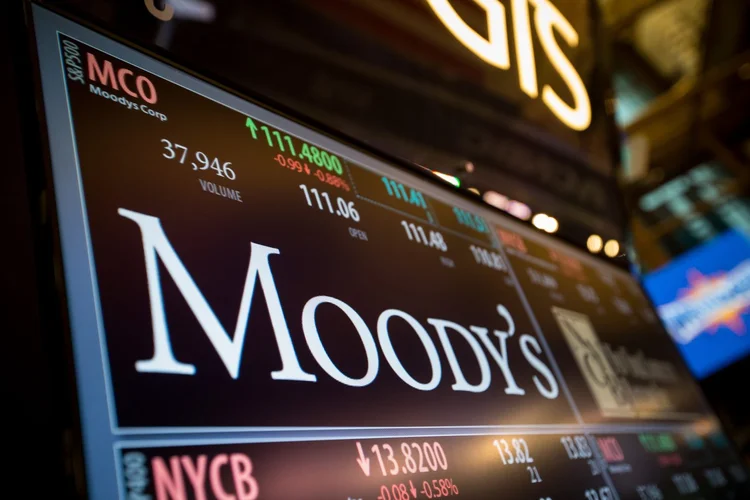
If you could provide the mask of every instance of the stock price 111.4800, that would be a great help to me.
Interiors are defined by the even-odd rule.
[[[343,175],[343,167],[340,159],[336,155],[318,147],[307,143],[296,137],[277,130],[264,124],[258,125],[252,118],[247,117],[245,125],[249,130],[253,139],[261,141],[265,140],[268,147],[277,152],[304,160],[318,167],[321,167],[338,175]]]

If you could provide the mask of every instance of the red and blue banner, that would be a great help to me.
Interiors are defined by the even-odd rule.
[[[750,353],[750,237],[738,231],[729,231],[705,245],[682,256],[663,268],[645,277],[644,283],[652,298],[663,321],[696,376],[702,378],[741,358]]]

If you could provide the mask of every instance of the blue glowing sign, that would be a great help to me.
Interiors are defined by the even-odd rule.
[[[750,334],[747,329],[750,324],[750,237],[738,231],[729,231],[705,245],[682,256],[663,268],[646,276],[643,282],[656,305],[659,314],[695,375],[702,378],[743,357],[750,352]]]

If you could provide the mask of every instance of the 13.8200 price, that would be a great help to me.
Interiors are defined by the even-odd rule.
[[[420,443],[414,442],[401,442],[400,447],[400,456],[389,443],[385,443],[380,445],[376,444],[370,448],[376,458],[383,476],[392,475],[422,473],[448,469],[448,463],[446,455],[440,443],[436,442],[431,443],[427,442]],[[357,441],[357,448],[359,452],[358,462],[369,477],[369,458],[365,457],[364,450]],[[362,466],[366,463],[366,467]]]
[[[194,171],[213,169],[219,177],[231,180],[236,180],[236,175],[231,166],[231,162],[223,162],[216,157],[212,158],[200,151],[192,151],[187,147],[170,141],[166,139],[161,139],[161,142],[164,146],[163,157],[169,160],[175,160],[184,165],[187,160],[192,167]]]

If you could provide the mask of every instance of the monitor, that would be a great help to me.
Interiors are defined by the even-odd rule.
[[[673,344],[635,280],[624,271],[517,221],[416,167],[410,167],[239,94],[126,43],[34,5],[33,21],[56,210],[88,495],[91,499],[352,499],[409,500],[438,498],[657,499],[688,495],[729,497],[747,491],[748,477]]]
[[[695,376],[703,378],[750,354],[750,338],[747,334],[750,323],[750,238],[743,231],[729,230],[705,244],[679,257],[660,269],[644,276],[644,285],[656,304],[657,311]]]

